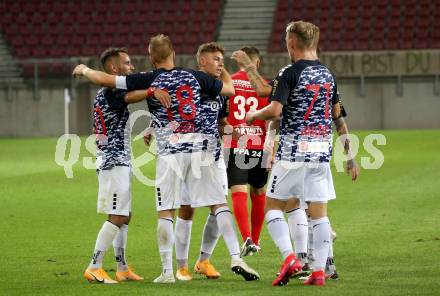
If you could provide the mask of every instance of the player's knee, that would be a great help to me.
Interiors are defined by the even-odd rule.
[[[192,220],[192,219],[194,215],[194,209],[189,206],[181,206],[181,207],[178,212],[178,216],[180,219],[187,220]]]
[[[265,213],[266,213],[271,210],[279,210],[284,211],[286,203],[286,201],[279,200],[272,198],[266,198]]]
[[[327,203],[321,202],[311,202],[309,206],[309,211],[311,219],[316,220],[327,216]]]
[[[109,215],[109,221],[113,224],[119,227],[120,227],[124,224],[128,224],[129,220],[129,216],[110,215]]]
[[[266,192],[265,187],[265,185],[260,186],[262,187],[257,187],[251,186],[250,189],[251,196],[259,196],[265,193]]]
[[[224,207],[228,207],[229,206],[225,203],[226,204],[222,204],[214,205],[210,207],[212,215],[213,214],[215,214],[215,211],[220,208]]]
[[[131,211],[128,217],[126,217],[126,223],[124,223],[128,225],[130,223],[132,215]]]

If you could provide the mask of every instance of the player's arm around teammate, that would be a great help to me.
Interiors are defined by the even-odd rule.
[[[125,126],[127,122],[129,113],[126,102],[122,98],[126,93],[114,89],[104,88],[99,90],[94,102],[94,128],[97,135],[97,155],[99,189],[98,198],[98,213],[104,213],[108,215],[108,220],[103,224],[96,240],[95,249],[91,263],[84,273],[84,277],[91,282],[95,281],[107,284],[116,282],[108,276],[102,267],[103,256],[111,244],[113,244],[117,264],[116,281],[133,280],[142,280],[142,278],[133,272],[127,264],[125,252],[127,243],[128,227],[131,217],[131,194],[130,189],[131,179],[129,142],[126,146],[129,136],[125,134]],[[109,48],[102,53],[101,60],[102,65],[107,73],[115,75],[128,75],[135,69],[125,48]]]

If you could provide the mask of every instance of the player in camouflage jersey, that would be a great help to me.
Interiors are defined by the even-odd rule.
[[[97,154],[97,169],[99,185],[98,202],[98,213],[108,214],[108,219],[103,225],[98,235],[92,260],[85,272],[84,277],[91,282],[95,281],[107,284],[116,283],[102,268],[102,261],[105,253],[112,242],[117,262],[116,281],[134,280],[136,281],[144,279],[132,271],[126,261],[125,251],[127,243],[128,227],[131,217],[131,161],[130,134],[128,126],[129,111],[127,107],[128,101],[119,100],[115,95],[119,91],[109,88],[101,88],[96,95],[94,102],[94,118],[93,125],[96,136]],[[127,75],[133,72],[134,68],[126,49],[122,48],[109,48],[101,54],[101,64],[107,73],[117,75]]]
[[[203,96],[214,97],[218,95],[232,95],[234,91],[229,75],[224,69],[221,76],[225,83],[215,79],[203,72],[174,67],[174,53],[170,39],[162,34],[151,38],[149,46],[150,59],[156,70],[145,73],[140,73],[127,76],[114,76],[90,69],[83,65],[78,65],[73,74],[81,74],[96,84],[100,84],[130,91],[127,95],[138,92],[133,90],[143,89],[150,87],[167,90],[172,99],[168,108],[163,108],[157,100],[147,100],[148,106],[154,117],[153,126],[156,130],[157,141],[156,194],[156,205],[158,213],[158,243],[163,267],[162,274],[153,281],[157,283],[175,283],[172,265],[172,250],[174,242],[173,219],[175,209],[180,207],[182,188],[186,188],[191,199],[191,203],[200,206],[206,201],[206,192],[209,192],[210,201],[216,198],[224,200],[224,190],[221,185],[224,180],[209,175],[213,173],[212,167],[207,168],[201,165],[194,165],[195,162],[201,164],[203,157],[215,157],[209,150],[205,152],[205,140],[210,140],[202,132],[203,117],[197,116],[200,111]],[[248,280],[258,279],[258,273],[249,268],[239,256],[239,247],[233,227],[233,218],[228,208],[221,203],[214,203],[211,208],[215,213],[220,232],[223,236],[231,255],[231,269],[242,275]]]
[[[302,278],[311,272],[311,264],[313,261],[313,229],[310,216],[307,207],[307,203],[301,203],[301,208],[297,208],[295,204],[293,207],[286,207],[285,211],[287,214],[291,237],[295,244],[295,250],[296,254],[303,264],[303,271],[293,276]],[[240,50],[234,52],[231,58],[235,60],[246,72],[253,87],[259,96],[271,96],[273,81],[269,83],[258,73],[257,68],[253,65],[252,61],[245,51]],[[338,101],[341,113],[339,118],[333,118],[333,122],[340,137],[349,134],[348,128],[344,118],[348,115],[340,99],[339,93],[337,90],[335,101]],[[335,279],[339,277],[335,267],[333,251],[333,242],[336,238],[336,234],[331,227],[331,241],[329,247],[329,253],[325,269],[326,278]],[[265,145],[269,151],[275,145],[274,132],[266,138]],[[274,131],[279,129],[279,118],[269,122],[268,129]],[[305,213],[308,216],[306,225]],[[307,223],[308,225],[308,234],[307,231]]]
[[[182,197],[182,201],[176,221],[176,258],[178,265],[178,270],[176,274],[177,279],[182,280],[191,280],[192,277],[188,269],[188,261],[189,249],[193,215],[195,210],[191,202],[191,199],[184,190]],[[207,97],[203,100],[201,114],[204,119],[203,126],[203,133],[214,135],[214,141],[210,144],[215,146],[215,161],[223,164],[224,160],[221,151],[220,135],[222,134],[224,126],[228,124],[227,120],[228,112],[228,96],[218,96],[216,97]],[[220,277],[220,273],[216,270],[209,260],[220,235],[216,218],[214,213],[210,213],[207,218],[203,232],[199,258],[194,267],[194,272],[204,275],[211,280]],[[197,54],[197,60],[200,70],[207,73],[216,79],[220,78],[224,65],[224,50],[223,46],[215,42],[209,42],[199,46]],[[224,169],[219,173],[224,180],[224,185],[226,186],[226,173]],[[225,195],[227,195],[227,186],[225,189]],[[205,198],[209,199],[209,195]]]
[[[294,254],[289,235],[289,229],[283,215],[285,208],[300,208],[300,200],[310,203],[309,210],[312,219],[314,243],[313,255],[314,259],[312,275],[304,282],[308,285],[325,285],[324,271],[330,243],[330,227],[327,215],[327,202],[335,197],[329,162],[332,150],[332,136],[331,127],[332,119],[339,119],[341,115],[335,79],[328,69],[319,62],[316,52],[319,38],[319,28],[310,23],[300,21],[290,23],[286,29],[286,42],[288,51],[293,63],[281,70],[274,82],[269,106],[257,112],[248,114],[246,119],[249,123],[258,118],[267,120],[281,116],[280,131],[280,142],[277,154],[277,160],[269,182],[266,218],[269,231],[284,258],[280,273],[272,285],[282,285],[287,283],[291,275],[301,269],[301,264]],[[351,158],[347,163],[347,169],[351,174],[354,181],[360,173],[351,154],[350,143],[347,139],[345,146]]]

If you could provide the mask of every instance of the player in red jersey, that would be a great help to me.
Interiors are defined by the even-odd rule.
[[[228,122],[233,126],[234,132],[239,138],[232,137],[231,141],[225,141],[224,145],[229,152],[229,156],[227,172],[228,178],[228,185],[232,193],[232,199],[234,214],[244,242],[241,251],[241,256],[251,255],[259,250],[259,239],[264,219],[265,195],[265,187],[268,175],[266,158],[267,154],[263,153],[266,134],[266,122],[263,120],[255,120],[252,125],[247,125],[245,121],[245,116],[248,111],[255,111],[264,108],[268,103],[268,98],[258,96],[251,84],[244,69],[241,67],[239,71],[231,75],[236,94],[229,101],[229,111]],[[240,49],[245,52],[250,58],[253,64],[258,68],[260,64],[260,56],[257,48],[250,46],[246,46]],[[247,185],[250,184],[250,195],[252,203],[251,216],[251,228],[249,224],[247,201],[248,192]]]

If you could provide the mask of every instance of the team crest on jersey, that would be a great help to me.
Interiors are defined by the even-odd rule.
[[[211,101],[213,102],[210,102],[210,107],[211,111],[213,111],[214,112],[219,110],[220,109],[220,105],[219,102],[215,101]]]

